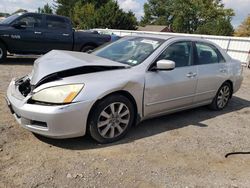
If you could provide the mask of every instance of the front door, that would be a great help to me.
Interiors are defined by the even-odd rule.
[[[170,60],[174,61],[176,66],[174,70],[166,71],[149,71],[146,73],[145,84],[144,107],[144,116],[152,116],[160,114],[166,112],[174,110],[179,109],[192,105],[196,89],[197,83],[197,67],[193,65],[193,51],[192,42],[186,41],[181,42],[177,42],[169,46],[159,57],[156,62],[163,59]]]
[[[13,25],[19,23],[23,23],[22,27],[19,28],[11,27],[11,33],[7,42],[9,46],[10,50],[11,48],[16,53],[39,53],[41,50],[41,44],[43,40],[43,35],[41,31],[42,29],[42,16],[40,15],[28,14],[21,17],[11,24]]]

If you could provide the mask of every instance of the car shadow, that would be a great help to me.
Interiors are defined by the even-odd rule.
[[[7,58],[4,63],[0,63],[3,65],[33,65],[34,61],[38,58],[34,57],[13,57],[11,56]]]
[[[147,137],[153,136],[164,132],[182,128],[188,126],[195,126],[205,128],[209,126],[201,122],[225,114],[237,111],[245,108],[250,107],[250,101],[237,97],[233,97],[226,109],[219,111],[212,111],[205,107],[201,107],[172,114],[163,116],[156,118],[143,121],[139,125],[132,127],[126,137],[119,141],[113,143],[107,144],[98,144],[88,135],[83,137],[67,139],[54,139],[43,137],[44,136],[35,135],[39,140],[46,143],[56,147],[73,150],[80,150],[101,148],[106,147],[133,142],[133,141]]]

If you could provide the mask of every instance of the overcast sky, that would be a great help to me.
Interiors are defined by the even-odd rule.
[[[47,3],[51,4],[54,0],[0,0],[0,12],[6,12],[11,13],[20,8],[25,9],[32,12],[37,11],[37,8],[42,6]],[[234,9],[236,15],[233,19],[232,23],[234,27],[236,27],[246,18],[249,13],[250,15],[250,0],[223,0],[224,3],[227,8],[231,8]],[[132,10],[136,15],[139,20],[142,15],[143,15],[143,4],[147,1],[145,0],[118,0],[119,3],[122,8],[127,11]]]

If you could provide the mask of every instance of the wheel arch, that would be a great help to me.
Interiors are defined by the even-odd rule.
[[[88,46],[92,46],[96,48],[97,47],[99,46],[95,43],[93,42],[86,42],[88,43],[83,44],[80,49],[81,51],[84,47]]]
[[[2,43],[5,47],[7,51],[9,51],[8,46],[3,39],[0,38],[0,43]]]
[[[88,115],[87,120],[87,132],[89,129],[89,124],[90,118],[93,112],[95,107],[97,106],[99,102],[112,95],[121,95],[127,98],[131,101],[134,108],[135,117],[133,121],[133,124],[135,124],[139,122],[140,122],[141,117],[140,116],[138,113],[138,107],[135,99],[132,95],[132,94],[127,91],[123,90],[118,90],[120,91],[115,91],[108,94],[97,100],[92,106]]]

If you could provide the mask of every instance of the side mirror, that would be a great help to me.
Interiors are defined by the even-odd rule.
[[[156,66],[155,70],[166,70],[166,71],[175,69],[175,62],[170,60],[159,60],[156,64]]]
[[[27,26],[26,22],[18,22],[12,25],[13,27],[19,29],[24,28],[28,27]]]

